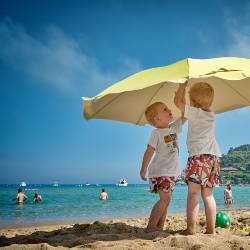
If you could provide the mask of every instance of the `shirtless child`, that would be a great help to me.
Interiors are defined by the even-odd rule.
[[[103,188],[101,192],[99,197],[101,201],[102,200],[107,200],[108,199],[108,195],[104,188]]]
[[[229,205],[233,203],[233,199],[232,192],[231,184],[227,184],[227,187],[224,192],[224,201],[226,205]]]

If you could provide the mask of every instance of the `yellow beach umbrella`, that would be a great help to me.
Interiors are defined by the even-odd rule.
[[[146,123],[144,112],[149,105],[157,101],[162,101],[171,109],[174,116],[177,117],[180,115],[173,102],[174,94],[177,90],[179,83],[183,83],[188,79],[189,87],[196,82],[204,81],[212,85],[215,91],[215,95],[212,108],[214,112],[219,113],[243,107],[250,105],[250,59],[230,57],[222,57],[224,58],[201,59],[192,59],[188,58],[167,66],[154,68],[142,71],[130,76],[127,78],[118,82],[92,98],[82,97],[83,103],[83,114],[86,119],[105,119],[126,122],[141,125]]]

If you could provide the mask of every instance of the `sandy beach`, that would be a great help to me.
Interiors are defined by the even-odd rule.
[[[185,217],[180,215],[169,216],[166,221],[164,231],[158,232],[146,233],[144,229],[147,223],[147,218],[143,219],[130,219],[112,220],[104,222],[96,221],[92,223],[64,225],[56,225],[2,229],[0,231],[0,249],[65,249],[69,248],[78,249],[167,249],[219,249],[223,250],[230,249],[250,249],[250,210],[242,210],[238,211],[232,211],[228,212],[232,222],[229,228],[225,229],[217,227],[215,235],[205,235],[205,217],[201,214],[199,218],[198,229],[198,234],[187,236],[181,235],[180,231],[184,229],[186,224]]]

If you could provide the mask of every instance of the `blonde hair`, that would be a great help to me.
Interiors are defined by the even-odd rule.
[[[164,104],[161,102],[156,102],[147,107],[146,112],[145,110],[145,115],[146,119],[151,125],[155,126],[155,122],[154,119],[158,112],[157,109],[158,106]]]
[[[199,82],[197,83],[196,83],[191,87],[189,92],[190,98],[194,103],[195,107],[207,109],[205,108],[209,108],[212,104],[214,97],[214,91],[213,87],[209,84],[204,82]]]

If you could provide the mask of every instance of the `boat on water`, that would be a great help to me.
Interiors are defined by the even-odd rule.
[[[25,181],[23,181],[20,183],[20,187],[26,187],[27,185]]]
[[[59,185],[60,184],[56,181],[54,181],[52,185],[54,187],[58,187]]]
[[[121,178],[118,184],[116,185],[119,186],[128,186],[128,182],[127,181],[125,178]]]

